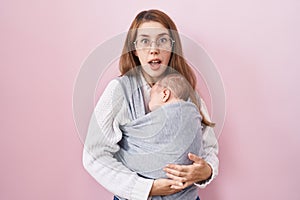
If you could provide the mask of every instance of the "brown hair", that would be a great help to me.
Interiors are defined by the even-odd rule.
[[[176,71],[183,75],[195,91],[196,85],[196,77],[191,67],[187,63],[183,56],[182,47],[179,35],[177,31],[177,28],[175,24],[169,16],[163,12],[158,10],[153,9],[151,10],[143,11],[138,14],[133,21],[131,25],[127,34],[121,57],[119,62],[119,66],[121,75],[125,74],[136,67],[141,65],[139,59],[134,54],[135,47],[134,46],[134,42],[136,38],[137,34],[137,30],[142,23],[151,21],[161,23],[167,30],[168,28],[170,36],[175,42],[171,54],[170,60],[168,65]],[[213,124],[206,120],[201,112],[203,119],[204,124],[210,126]]]

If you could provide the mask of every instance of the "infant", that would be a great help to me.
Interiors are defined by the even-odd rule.
[[[153,111],[163,105],[180,101],[188,101],[189,98],[192,98],[194,92],[187,80],[182,76],[179,74],[169,74],[161,79],[155,83],[151,89],[150,94],[150,100],[148,105],[150,111]]]

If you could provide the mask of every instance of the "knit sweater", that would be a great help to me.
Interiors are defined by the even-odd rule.
[[[119,127],[131,121],[128,112],[126,102],[124,98],[123,89],[120,83],[117,79],[113,79],[108,85],[104,91],[97,104],[91,117],[90,123],[83,151],[83,164],[86,170],[105,188],[114,194],[123,198],[131,200],[147,200],[154,180],[140,177],[137,173],[130,170],[126,167],[114,157],[115,153],[120,149],[118,143],[122,138],[122,133]],[[204,184],[198,186],[202,188],[209,184],[214,177],[218,174],[218,157],[217,159],[218,147],[217,140],[212,128],[206,126],[203,131],[203,155],[201,155],[212,168],[213,174],[211,179]],[[140,109],[145,109],[146,113],[148,110],[148,104],[150,97],[150,88],[141,74],[140,75],[144,85],[142,89],[145,107]],[[204,117],[209,118],[203,101],[201,101],[202,109],[206,116]]]

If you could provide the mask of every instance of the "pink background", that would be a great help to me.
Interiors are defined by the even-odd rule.
[[[300,3],[296,0],[255,0],[243,2],[238,0],[216,1],[120,1],[70,1],[46,0],[10,1],[1,0],[0,7],[1,36],[0,41],[0,86],[1,90],[0,107],[1,112],[0,121],[0,156],[1,160],[0,175],[0,200],[35,199],[51,200],[56,199],[88,200],[111,199],[112,195],[93,180],[83,168],[81,159],[83,146],[79,138],[74,124],[72,110],[72,95],[74,83],[82,62],[96,46],[115,35],[127,30],[134,16],[143,9],[156,8],[162,9],[172,17],[178,26],[179,31],[202,44],[216,64],[223,79],[226,92],[227,117],[223,131],[219,139],[220,149],[220,174],[216,180],[204,190],[200,191],[201,199],[225,200],[280,199],[299,199],[300,138],[298,125],[300,116],[299,67]]]

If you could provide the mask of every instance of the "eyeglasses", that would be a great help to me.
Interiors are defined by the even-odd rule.
[[[159,48],[167,50],[171,50],[175,42],[173,39],[168,36],[163,36],[158,38],[154,41],[152,41],[147,37],[143,37],[139,38],[134,42],[133,42],[137,50],[138,49],[145,49],[150,48],[153,42],[155,42],[156,46]]]

